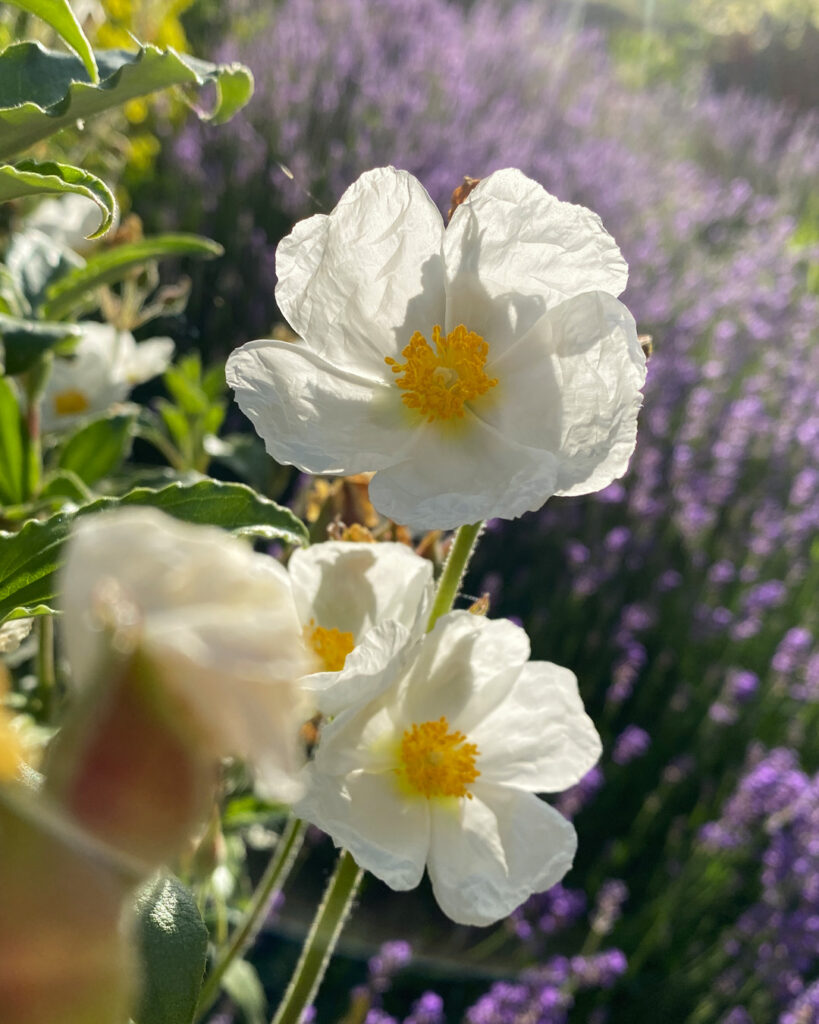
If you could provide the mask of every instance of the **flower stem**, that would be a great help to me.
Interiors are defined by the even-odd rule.
[[[42,615],[37,618],[36,625],[38,636],[37,666],[38,688],[38,694],[40,702],[40,712],[43,722],[49,723],[53,715],[55,699],[56,683],[54,648],[54,621],[52,615]]]
[[[221,981],[232,962],[243,954],[252,943],[257,935],[272,896],[283,884],[302,845],[306,824],[292,815],[288,821],[271,858],[245,912],[243,919],[234,932],[227,946],[217,960],[202,986],[196,1008],[194,1020],[201,1020],[217,999]]]
[[[310,930],[294,973],[287,990],[271,1024],[300,1024],[305,1009],[310,1005],[321,982],[326,968],[359,887],[363,873],[349,852],[345,851],[339,857],[335,871],[329,883]]]
[[[483,522],[461,526],[456,534],[439,580],[433,605],[427,625],[427,632],[431,631],[438,619],[451,610],[453,604],[472,553],[483,526]]]

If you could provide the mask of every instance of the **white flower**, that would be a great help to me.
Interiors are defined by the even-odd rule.
[[[69,541],[62,583],[65,643],[74,681],[81,687],[92,685],[107,666],[112,642],[137,647],[149,659],[214,756],[233,754],[249,758],[256,765],[261,783],[276,797],[289,801],[300,791],[294,777],[302,763],[297,734],[307,712],[297,679],[309,668],[285,570],[273,558],[257,554],[245,543],[217,529],[181,523],[152,508],[132,508],[80,518]]]
[[[69,194],[56,198],[46,199],[40,202],[25,222],[26,230],[36,229],[58,244],[66,246],[80,252],[84,252],[94,246],[95,242],[88,237],[99,228],[101,221],[101,210],[94,201],[77,194]],[[116,227],[118,220],[117,213],[112,228]]]
[[[33,625],[33,617],[25,617],[6,621],[0,627],[0,653],[7,654],[17,651],[23,641],[28,637]]]
[[[433,564],[399,542],[365,543],[330,541],[293,552],[288,567],[297,614],[302,624],[307,645],[317,656],[320,670],[302,680],[305,690],[315,693],[324,713],[334,714],[350,700],[358,697],[361,658],[378,658],[383,649],[378,639],[385,629],[400,634],[402,638],[417,637],[423,633],[433,597]],[[373,629],[376,635],[366,640]]]
[[[534,793],[559,791],[577,782],[600,757],[600,739],[583,708],[572,672],[546,662],[527,662],[530,647],[525,632],[506,620],[493,621],[461,611],[442,616],[431,633],[418,643],[395,637],[384,643],[392,655],[383,668],[362,681],[363,701],[344,710],[323,727],[315,758],[306,769],[307,791],[296,812],[328,832],[337,844],[348,848],[358,863],[396,890],[416,887],[427,867],[438,903],[449,917],[462,924],[487,925],[507,915],[533,893],[555,885],[571,865],[576,846],[574,827]]]
[[[616,245],[590,210],[559,201],[517,170],[501,170],[483,180],[456,210],[448,227],[422,186],[406,172],[385,168],[366,173],[346,192],[333,212],[300,222],[278,248],[276,298],[282,312],[303,341],[256,340],[235,351],[227,362],[227,380],[273,458],[313,473],[376,472],[369,489],[372,502],[386,516],[419,528],[449,528],[491,517],[513,518],[540,507],[550,495],[575,495],[599,490],[624,473],[634,446],[645,364],[632,316],[616,298],[626,285],[627,267]]]
[[[125,399],[133,387],[163,372],[171,361],[175,344],[170,338],[160,337],[137,343],[130,332],[118,330],[112,325],[88,321],[80,323],[82,334],[71,358],[55,358],[42,400],[41,417],[43,430],[52,431],[64,429],[93,414],[105,412],[110,406]]]

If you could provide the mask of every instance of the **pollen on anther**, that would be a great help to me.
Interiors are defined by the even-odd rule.
[[[354,635],[350,632],[342,631],[336,628],[324,628],[315,624],[315,620],[311,619],[309,625],[304,628],[304,634],[306,643],[318,657],[321,664],[321,668],[326,671],[340,671],[344,666],[347,657],[355,645]]]
[[[407,362],[399,363],[389,356],[384,359],[397,376],[396,384],[403,391],[402,400],[407,407],[418,411],[429,422],[462,418],[466,404],[486,393],[499,382],[494,378],[490,378],[484,370],[490,346],[482,337],[461,324],[444,337],[440,325],[434,325],[432,333],[434,350],[421,332],[415,332],[401,354]]]
[[[480,773],[476,766],[476,760],[479,754],[477,746],[467,742],[467,737],[459,731],[450,732],[447,718],[443,716],[437,720],[414,724],[403,733],[400,745],[400,765],[397,770],[401,780],[411,791],[428,798],[442,797],[473,798],[467,787],[478,778]]]

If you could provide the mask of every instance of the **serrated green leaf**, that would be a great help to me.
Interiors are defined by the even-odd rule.
[[[119,498],[103,498],[75,510],[64,510],[44,521],[29,520],[17,533],[0,535],[0,622],[13,614],[32,614],[31,609],[42,605],[54,610],[57,593],[57,575],[62,565],[61,547],[77,517],[120,506],[144,505],[158,508],[183,521],[220,526],[238,535],[282,540],[286,543],[304,545],[308,540],[306,527],[290,511],[259,495],[244,485],[204,479],[192,484],[175,483],[159,490],[139,488]]]
[[[206,964],[208,934],[191,891],[173,876],[164,876],[152,882],[138,894],[136,901],[135,939],[142,966],[142,988],[138,1007],[133,1017],[134,1024],[191,1024]]]
[[[84,426],[70,437],[61,449],[58,461],[59,468],[75,473],[87,486],[91,487],[119,467],[130,452],[134,431],[136,411],[131,413],[107,415]]]
[[[81,61],[74,56],[47,50],[37,43],[25,42],[10,46],[0,54],[0,92],[4,105],[0,110],[0,160],[27,148],[64,127],[140,96],[178,85],[204,86],[208,82],[214,83],[217,91],[216,108],[202,116],[218,124],[227,121],[252,96],[253,80],[250,71],[240,64],[218,65],[146,44],[133,54],[122,50],[99,51],[96,55],[100,78],[98,86],[92,83]]]
[[[8,1],[40,18],[50,25],[80,57],[91,81],[95,83],[99,81],[99,74],[91,46],[67,0],[8,0]]]
[[[69,271],[49,285],[40,309],[41,315],[47,319],[60,319],[72,312],[88,293],[104,284],[110,284],[121,279],[133,268],[155,259],[170,257],[189,256],[208,259],[221,255],[223,250],[219,244],[209,239],[191,234],[166,234],[143,239],[137,242],[119,246],[93,256],[82,266]]]
[[[0,314],[0,333],[5,351],[5,372],[12,376],[26,372],[40,359],[45,352],[55,349],[59,351],[67,349],[66,342],[70,346],[82,333],[75,324],[54,323],[24,319]]]
[[[94,201],[102,212],[100,227],[89,237],[97,238],[109,229],[117,210],[116,200],[112,192],[102,180],[89,172],[75,166],[51,161],[39,162],[25,160],[13,165],[0,165],[0,203],[33,195],[75,193]]]

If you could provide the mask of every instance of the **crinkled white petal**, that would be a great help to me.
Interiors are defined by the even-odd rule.
[[[415,723],[434,721],[445,715],[451,728],[468,733],[505,698],[531,653],[529,641],[524,630],[505,619],[493,620],[464,611],[455,611],[441,617],[414,652],[414,659],[396,695],[392,713],[399,728],[404,729]]]
[[[364,173],[344,194],[330,216],[317,215],[299,223],[278,247],[276,300],[286,319],[313,351],[333,363],[372,378],[388,382],[392,377],[383,357],[397,356],[416,330],[429,331],[434,323],[442,323],[445,309],[444,276],[441,254],[444,227],[441,215],[419,182],[406,172],[388,166]]]
[[[559,881],[571,866],[576,848],[576,835],[572,825],[551,807],[530,793],[503,786],[478,785],[473,786],[473,800],[461,800],[457,809],[442,803],[431,807],[431,830],[428,869],[436,898],[444,913],[457,923],[480,926],[488,925],[507,916],[533,893],[544,891]]]
[[[330,541],[294,551],[288,564],[295,602],[302,622],[306,625],[313,618],[318,626],[352,633],[357,642],[369,628],[384,620],[395,620],[414,633],[423,632],[433,593],[433,567],[430,561],[419,556],[405,544],[388,542],[373,544]]]
[[[398,680],[411,653],[412,633],[397,621],[387,620],[367,632],[362,640],[348,655],[343,669],[335,672],[319,672],[306,676],[302,681],[302,687],[324,715],[336,715],[348,705],[373,700]]]
[[[538,509],[555,490],[558,468],[557,458],[550,452],[525,446],[503,436],[490,425],[467,412],[456,430],[440,430],[434,422],[418,429],[404,457],[376,473],[369,487],[370,501],[380,513],[398,522],[417,529],[453,529],[461,525],[495,517],[515,518],[526,512]]]
[[[627,266],[613,238],[604,229],[599,217],[588,209],[560,201],[516,169],[504,169],[485,178],[456,210],[446,232],[444,247],[447,281],[447,328],[463,323],[483,336],[495,353],[521,337],[546,310],[582,292],[598,290],[617,296],[627,284]]]
[[[371,471],[399,460],[412,439],[398,390],[330,364],[299,342],[293,343],[258,339],[234,351],[227,361],[226,378],[240,407],[264,441],[268,453],[281,463],[294,465],[306,472],[352,474]]]
[[[418,885],[421,879],[429,845],[429,811],[426,801],[399,799],[394,777],[388,774],[354,773],[345,778],[321,775],[311,764],[305,772],[307,788],[305,796],[295,808],[295,813],[328,833],[336,845],[348,849],[360,866],[370,871],[393,889],[408,890]]]
[[[479,750],[478,764],[481,782],[504,783],[535,792],[559,792],[578,782],[598,760],[601,752],[601,742],[593,723],[585,712],[578,690],[576,677],[570,670],[548,662],[530,662],[523,667],[513,685],[499,704],[469,732],[469,739]]]
[[[267,767],[270,779],[274,763],[289,774],[297,755],[295,737],[307,708],[296,681],[309,667],[286,571],[269,557],[255,554],[249,546],[217,529],[180,523],[154,509],[132,508],[80,518],[69,541],[62,582],[64,635],[74,683],[81,687],[90,685],[107,664],[111,631],[143,649],[211,741],[215,752],[247,755]]]

